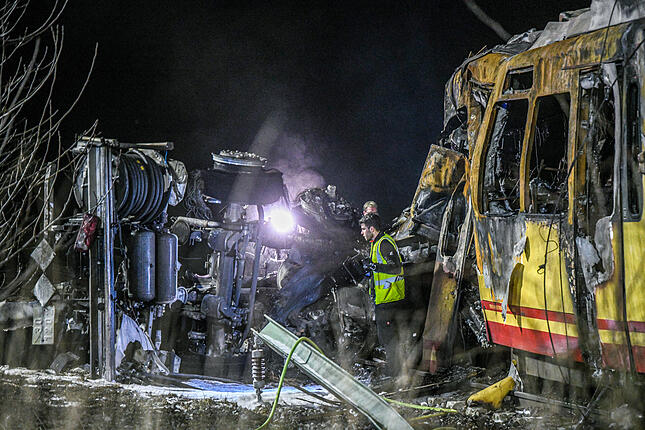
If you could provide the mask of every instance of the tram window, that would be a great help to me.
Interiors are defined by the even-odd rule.
[[[567,153],[569,120],[570,98],[569,94],[557,94],[538,98],[536,103],[537,115],[533,137],[529,150],[529,188],[530,200],[528,206],[528,213],[563,213],[567,206]]]
[[[589,155],[591,156],[589,160],[591,180],[589,184],[592,187],[590,200],[597,210],[599,214],[608,215],[613,212],[613,197],[615,145],[614,134],[615,120],[613,99],[611,99],[611,93],[606,92],[604,100],[597,99],[597,102],[594,107],[598,109],[597,118],[594,124],[595,128],[594,138],[592,138],[592,151]]]
[[[628,88],[627,92],[626,115],[626,146],[627,204],[627,208],[632,220],[640,220],[642,204],[642,176],[639,170],[637,158],[641,151],[640,138],[639,86],[632,82]]]
[[[533,84],[533,67],[528,69],[514,70],[508,72],[505,79],[504,94],[510,94],[521,91],[526,91],[530,90]]]
[[[482,206],[485,212],[491,215],[508,215],[519,211],[519,171],[522,145],[528,109],[528,100],[524,99],[499,102],[495,105],[495,118],[494,127],[489,138],[485,160],[485,167],[482,192]]]
[[[586,159],[585,186],[577,189],[576,194],[577,210],[586,215],[581,227],[588,232],[593,232],[598,219],[610,215],[614,210],[613,198],[615,146],[614,139],[615,118],[614,111],[614,102],[611,90],[603,84],[596,71],[581,76],[580,81],[587,83],[581,86],[579,106],[579,128],[577,147],[583,149]]]

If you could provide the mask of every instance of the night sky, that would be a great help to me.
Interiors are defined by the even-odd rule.
[[[366,3],[297,2],[135,1],[71,1],[60,21],[65,27],[65,40],[54,98],[58,107],[69,105],[80,88],[89,67],[95,43],[99,44],[98,58],[88,88],[62,128],[63,137],[70,140],[98,119],[101,134],[124,142],[174,140],[176,148],[171,156],[185,162],[190,169],[209,167],[211,152],[226,148],[257,151],[290,176],[300,175],[313,184],[320,181],[337,185],[338,191],[358,207],[367,199],[377,200],[386,219],[394,216],[410,204],[428,148],[442,129],[442,100],[444,83],[468,54],[502,42],[495,33],[476,19],[461,1]],[[589,7],[587,1],[477,2],[512,35],[557,19],[560,11]]]

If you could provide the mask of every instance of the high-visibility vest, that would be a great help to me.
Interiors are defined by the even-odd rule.
[[[398,274],[392,274],[375,271],[373,271],[374,293],[375,305],[393,302],[403,300],[405,296],[405,286],[402,266]],[[394,247],[397,252],[397,258],[401,261],[396,244],[391,236],[384,234],[378,241],[372,242],[371,246],[370,255],[372,263],[381,264],[386,264],[386,261],[381,254],[380,249],[381,242],[385,240],[389,241]]]

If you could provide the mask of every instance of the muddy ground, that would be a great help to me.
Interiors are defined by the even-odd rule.
[[[218,385],[219,395],[214,397],[207,386],[201,390],[170,387],[139,386],[90,380],[81,368],[59,375],[52,372],[9,368],[3,365],[0,369],[0,428],[7,429],[253,429],[262,424],[268,415],[274,394],[269,390],[263,396],[265,405],[252,400],[253,396],[235,396],[241,385],[231,388],[231,394],[221,394],[229,388]],[[509,396],[499,411],[489,411],[482,408],[465,406],[467,397],[477,389],[470,384],[475,380],[480,383],[493,382],[498,375],[481,375],[481,369],[459,368],[424,381],[424,388],[420,391],[398,391],[387,394],[393,398],[422,405],[453,408],[459,412],[438,414],[432,411],[401,408],[400,413],[410,420],[415,428],[522,429],[574,428],[580,417],[576,412],[561,408],[550,410],[521,404],[516,398]],[[369,429],[374,428],[365,417],[343,405],[335,406],[308,396],[304,393],[286,390],[284,400],[287,404],[279,407],[270,428],[281,429]],[[631,428],[635,423],[620,425],[606,421],[593,426],[621,428]]]

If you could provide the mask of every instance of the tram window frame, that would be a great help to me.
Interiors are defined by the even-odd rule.
[[[491,122],[492,128],[487,138],[486,149],[482,159],[483,163],[482,182],[480,200],[483,213],[488,216],[507,216],[514,215],[520,212],[521,174],[521,157],[530,105],[528,97],[509,100],[501,100],[495,103]],[[515,181],[506,187],[505,180],[514,177]],[[506,128],[509,120],[518,124],[511,124],[511,128]],[[503,117],[499,115],[502,109],[508,113]],[[515,147],[505,148],[506,142]],[[521,127],[519,121],[523,114],[523,119]],[[520,134],[513,138],[512,134]],[[508,173],[513,173],[513,177],[509,176]]]
[[[531,139],[528,143],[526,179],[527,192],[526,214],[544,215],[561,214],[566,212],[568,207],[568,189],[567,184],[569,135],[571,111],[571,97],[569,92],[541,96],[535,99],[535,119],[532,125]],[[554,151],[560,151],[553,156]],[[537,157],[540,163],[535,163]]]
[[[630,82],[625,93],[625,148],[624,169],[625,175],[623,179],[627,185],[624,188],[624,205],[625,209],[624,216],[626,221],[636,221],[640,220],[642,216],[643,198],[643,185],[642,187],[643,176],[640,172],[637,158],[639,153],[643,150],[640,137],[641,129],[640,100],[640,88],[637,82]]]
[[[505,78],[503,95],[510,95],[530,91],[533,86],[534,74],[532,66],[525,68],[512,70],[508,71]]]
[[[576,148],[584,148],[585,159],[584,186],[576,189],[575,199],[576,203],[575,211],[585,214],[581,223],[588,233],[594,231],[596,223],[599,219],[614,214],[616,209],[614,192],[615,170],[615,102],[611,89],[603,83],[597,70],[592,70],[580,75],[580,82],[585,82],[589,85],[581,85],[578,97],[578,113],[576,139]],[[596,118],[592,123],[589,118]]]

